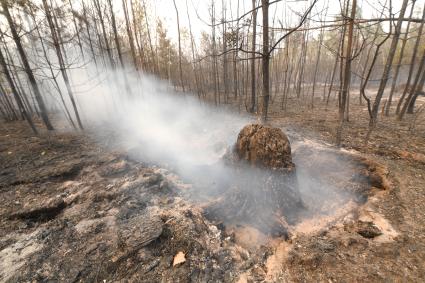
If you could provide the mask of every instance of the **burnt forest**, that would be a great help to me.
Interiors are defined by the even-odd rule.
[[[0,282],[203,282],[326,282],[424,282],[425,270],[425,0],[0,0]]]

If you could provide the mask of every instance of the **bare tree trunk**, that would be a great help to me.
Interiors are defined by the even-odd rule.
[[[253,11],[252,15],[253,19],[252,21],[253,25],[252,44],[251,51],[252,52],[251,57],[252,55],[251,63],[250,68],[251,66],[251,103],[250,112],[254,114],[256,102],[256,81],[255,62],[256,62],[254,57],[255,57],[254,53],[256,49],[256,38],[257,34],[256,33],[257,19],[256,0],[252,0],[252,7]]]
[[[344,53],[346,49],[345,45],[345,41],[347,30],[347,26],[345,23],[342,29],[342,39],[340,53],[341,60],[340,61],[339,76],[339,80],[338,101],[338,108],[342,107],[341,106],[342,100],[342,94],[344,79],[344,69],[345,71],[344,65],[347,61],[348,60],[344,60],[345,55],[347,57],[348,55]],[[349,0],[344,0],[344,6],[342,7],[344,10],[343,15],[348,15],[349,9]]]
[[[425,51],[424,51],[415,79],[415,80],[409,91],[409,94],[399,114],[398,119],[401,120],[404,116],[408,107],[409,107],[410,103],[412,103],[413,97],[417,96],[422,89],[424,84],[424,78],[425,74],[424,68],[425,70]],[[421,76],[422,73],[424,73],[422,77]],[[412,111],[413,113],[413,108]]]
[[[319,47],[317,53],[317,58],[316,58],[314,74],[313,81],[312,95],[311,106],[312,110],[314,107],[314,99],[316,84],[317,74],[320,61],[322,44],[323,42],[323,38],[324,32],[322,28],[321,30],[319,40]],[[326,14],[325,17],[326,19]]]
[[[234,52],[233,65],[233,78],[234,94],[234,98],[237,99],[238,95],[239,86],[238,75],[237,61],[238,55],[238,49],[237,49],[239,42],[239,0],[237,0],[237,19],[236,26],[235,43],[236,51]]]
[[[121,46],[119,41],[116,23],[114,11],[113,12],[112,0],[108,0],[109,8],[110,8],[111,18],[112,27],[114,35],[115,45],[117,50],[118,56],[122,70],[122,73],[124,81],[125,86],[124,86],[128,95],[131,96],[133,95],[131,90],[125,70],[125,66],[122,55]]]
[[[375,99],[372,110],[371,117],[369,124],[369,129],[366,138],[366,142],[368,141],[371,133],[376,126],[380,102],[382,98],[384,91],[386,85],[388,80],[393,61],[396,50],[396,48],[399,38],[404,15],[407,7],[408,0],[404,0],[399,14],[399,18],[396,25],[395,29],[395,33],[393,37],[387,58],[382,77]]]
[[[357,0],[352,0],[351,15],[349,20],[348,33],[348,38],[346,52],[344,75],[343,85],[341,93],[341,102],[339,106],[339,123],[337,131],[337,137],[336,141],[337,145],[341,145],[342,132],[344,124],[345,119],[344,118],[344,114],[346,107],[346,101],[349,88],[351,80],[352,46],[353,37],[354,23],[356,12],[357,4]]]
[[[365,92],[367,85],[368,84],[373,70],[380,53],[380,49],[383,45],[389,38],[391,34],[392,30],[392,25],[390,25],[390,30],[386,37],[379,43],[377,45],[370,65],[368,69],[367,66],[372,46],[368,53],[365,69],[364,67],[364,74],[366,70],[368,70],[365,78],[364,79],[362,74],[362,80],[360,88],[360,95],[367,101],[368,112],[371,120],[372,116],[371,100],[367,97]],[[379,25],[376,30],[374,35],[373,42],[371,43],[375,43],[375,41],[378,37],[380,29]],[[381,15],[383,14],[386,7],[383,7],[383,9]]]
[[[26,93],[19,77],[18,71],[13,59],[13,58],[10,53],[5,42],[4,43],[3,35],[1,35],[5,48],[6,55],[9,62],[11,66],[10,67],[10,73],[12,77],[12,79],[17,89],[18,93],[22,99],[23,104],[26,108],[29,113],[29,115],[33,114],[34,112],[29,101]]]
[[[301,94],[301,91],[303,83],[304,77],[305,63],[307,48],[308,31],[307,30],[304,32],[302,46],[299,62],[298,69],[298,78],[296,88],[296,92],[297,98],[300,98]]]
[[[401,66],[405,49],[408,40],[408,36],[410,28],[411,23],[410,20],[407,24],[406,30],[404,36],[402,40],[402,44],[398,61],[397,63],[395,72],[393,78],[391,88],[389,95],[388,101],[386,105],[385,112],[385,116],[389,116],[389,112],[391,107],[393,95],[397,84],[397,81]],[[412,0],[412,6],[410,12],[409,19],[411,19],[414,11],[415,3],[416,5],[416,0]]]
[[[183,92],[185,91],[184,83],[183,80],[182,61],[182,56],[181,43],[180,24],[179,14],[177,6],[175,0],[173,0],[174,5],[176,13],[177,22],[178,36],[178,43],[179,61],[179,70],[180,82]]]
[[[133,22],[133,27],[135,39],[139,55],[141,61],[142,69],[146,70],[146,67],[145,56],[143,48],[143,44],[140,43],[140,40],[138,35],[138,31],[137,27],[138,27],[136,20],[136,16],[134,7],[133,0],[130,0],[130,6],[132,14]]]
[[[0,90],[0,111],[3,117],[4,121],[8,122],[9,121],[17,120],[18,119],[16,115],[14,116],[15,113],[10,111],[7,104],[5,102],[3,98],[6,97],[6,94]]]
[[[72,16],[74,26],[77,37],[78,43],[80,50],[81,53],[84,60],[84,55],[83,48],[79,32],[75,17],[72,2],[73,1],[69,0],[68,1],[70,5]]]
[[[66,86],[77,121],[80,129],[83,129],[83,127],[75,101],[73,92],[70,83],[68,75],[63,58],[58,38],[58,33],[53,23],[48,5],[46,0],[43,0],[43,4],[47,19],[50,29],[53,42],[59,62],[60,70]]]
[[[48,55],[45,47],[44,40],[40,32],[38,25],[37,25],[35,16],[32,6],[30,9],[30,13],[35,26],[36,31],[40,41],[43,52],[43,54],[49,67],[50,73],[52,77],[52,79],[57,89],[60,98],[64,108],[65,113],[68,118],[69,121],[73,127],[74,128],[76,128],[75,124],[72,118],[64,100],[62,92],[56,77],[54,73],[53,68]],[[55,39],[54,42],[56,42]]]
[[[14,107],[7,96],[7,95],[2,85],[0,83],[0,97],[3,97],[5,102],[4,102],[6,110],[7,109],[9,113],[10,111],[11,120],[17,120],[19,119],[15,109]]]
[[[143,0],[143,8],[145,21],[147,32],[150,49],[151,53],[153,66],[154,71],[157,75],[161,75],[159,73],[159,67],[157,62],[158,61],[154,59],[158,57],[157,56],[156,52],[153,47],[148,20],[147,15],[145,1]]]
[[[421,91],[423,90],[425,81],[425,72],[423,72],[422,77],[419,82],[413,93],[414,93],[412,97],[409,101],[407,109],[407,113],[412,114],[414,113],[414,109],[417,98]],[[406,102],[407,104],[407,101]]]
[[[398,115],[398,119],[401,120],[404,114],[403,112],[403,115],[399,115],[400,114],[400,110],[406,96],[409,91],[411,79],[412,79],[416,60],[417,53],[419,48],[423,30],[425,22],[425,6],[423,12],[422,17],[422,21],[419,28],[418,33],[418,37],[414,47],[412,56],[410,64],[410,68],[405,88],[401,97],[397,105],[396,112],[397,116]]]
[[[34,94],[38,104],[41,114],[42,119],[45,125],[48,130],[54,130],[54,129],[48,117],[47,113],[47,109],[46,107],[34,75],[32,70],[30,66],[25,52],[21,43],[19,35],[17,33],[16,28],[9,12],[8,5],[6,1],[1,1],[2,9],[3,7],[3,12],[8,22],[12,35],[14,41],[16,45],[26,72],[29,80],[34,91]]]
[[[368,104],[369,109],[370,107],[370,102],[366,96],[365,91],[367,85],[372,71],[378,55],[379,49],[377,48],[374,54],[373,60],[370,68],[368,68],[370,56],[376,40],[378,38],[380,29],[381,29],[380,25],[379,24],[376,28],[372,41],[371,47],[368,50],[365,61],[361,76],[360,87],[360,93],[359,100],[360,106],[362,103],[362,97],[364,97]],[[385,6],[382,11],[381,16],[382,18],[382,12],[383,14]],[[383,41],[382,41],[381,45],[385,42]],[[367,72],[368,69],[368,74]]]
[[[328,106],[330,97],[333,87],[334,83],[335,75],[336,74],[339,60],[339,54],[336,54],[336,56],[333,68],[330,82],[327,97],[326,102],[326,106]],[[341,51],[341,46],[344,39],[343,36],[343,32],[341,32],[341,37],[338,46],[338,53],[340,49]],[[341,59],[342,61],[342,58]]]
[[[138,66],[134,42],[130,25],[128,12],[127,3],[126,5],[127,0],[122,0],[122,2],[124,13],[126,25],[126,29],[130,47],[131,55],[132,55],[133,63],[136,71],[137,73],[139,69]]]
[[[228,104],[228,62],[227,57],[228,59],[227,52],[227,45],[226,16],[226,9],[224,0],[222,0],[222,43],[223,51],[222,49],[223,65],[223,76],[224,96],[224,102]]]
[[[35,134],[38,134],[37,130],[34,124],[30,115],[26,111],[22,101],[18,94],[15,84],[14,84],[11,76],[7,67],[3,53],[0,47],[0,64],[1,64],[3,68],[3,72],[8,82],[14,96],[16,102],[21,111],[22,114],[25,118],[29,124],[31,128]]]
[[[413,113],[414,103],[416,99],[417,96],[422,89],[422,87],[418,88],[417,90],[418,83],[420,87],[421,82],[420,84],[421,78],[420,80],[421,73],[424,67],[423,62],[424,61],[422,61],[418,69],[414,83],[410,88],[409,93],[401,110],[398,116],[398,120],[402,120],[402,119],[408,109],[408,113]],[[415,45],[415,47],[420,45],[419,41],[420,42],[423,29],[425,21],[425,4],[422,18],[423,22],[421,24],[418,32],[418,36],[417,41]],[[425,57],[425,51],[424,51],[422,59],[423,58]],[[414,58],[416,54],[414,53]]]
[[[96,68],[98,67],[96,57],[96,53],[95,53],[91,37],[90,26],[88,17],[86,7],[84,3],[84,1],[82,1],[83,11],[84,20],[87,34],[89,42],[90,50],[92,54],[92,57],[94,61]]]
[[[189,13],[188,9],[187,0],[186,1],[186,8],[189,26],[190,39],[191,43],[192,64],[192,70],[194,75],[196,87],[197,95],[198,95],[198,99],[201,99],[201,91],[200,86],[199,79],[196,62],[195,63],[196,58],[195,53],[195,46],[194,39],[192,31],[192,27]]]
[[[214,93],[214,100],[216,107],[218,104],[219,98],[218,96],[218,100],[217,101],[218,90],[217,83],[218,85],[217,78],[217,58],[216,47],[215,28],[215,9],[214,0],[212,2],[211,20],[212,18],[212,34],[213,62],[213,73]]]
[[[101,25],[102,33],[105,44],[106,49],[108,56],[111,68],[114,70],[115,70],[115,65],[110,46],[105,26],[104,18],[102,12],[99,0],[93,0],[99,19]]]
[[[263,83],[263,88],[262,93],[263,97],[262,118],[263,121],[267,121],[268,113],[268,108],[270,92],[269,63],[270,65],[269,34],[269,19],[268,15],[269,5],[269,0],[262,0],[263,26],[263,56],[262,61]]]
[[[288,90],[288,80],[289,62],[289,42],[290,44],[289,37],[290,39],[289,35],[286,39],[285,58],[286,58],[285,63],[284,78],[283,82],[284,82],[282,98],[281,107],[282,110],[286,111],[287,92]]]

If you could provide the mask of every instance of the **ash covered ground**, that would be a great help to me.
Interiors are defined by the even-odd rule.
[[[188,183],[172,171],[131,157],[126,151],[114,151],[81,134],[63,133],[33,137],[22,122],[4,125],[1,137],[1,163],[0,190],[1,198],[0,280],[6,282],[98,282],[102,281],[157,282],[224,282],[301,281],[316,278],[320,281],[395,278],[405,276],[394,268],[403,257],[403,248],[415,249],[405,235],[392,224],[399,221],[397,214],[390,220],[376,209],[378,199],[384,197],[391,202],[391,186],[386,168],[356,154],[334,149],[326,144],[305,139],[293,132],[288,131],[293,147],[294,162],[300,175],[300,190],[307,209],[301,219],[290,226],[290,238],[273,237],[246,223],[224,223],[211,220],[204,214],[201,201],[186,196],[198,188],[196,183]],[[315,188],[320,186],[321,179],[334,185],[326,195],[314,195]],[[407,278],[418,278],[422,271],[418,267],[415,272],[410,272]],[[356,273],[344,268],[345,263],[362,272]],[[407,259],[414,263],[416,259],[412,256]]]

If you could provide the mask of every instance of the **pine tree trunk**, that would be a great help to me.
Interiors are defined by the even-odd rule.
[[[397,82],[398,77],[401,67],[404,53],[406,45],[408,40],[408,36],[410,28],[411,23],[410,20],[407,24],[407,25],[404,37],[402,40],[402,44],[398,61],[397,63],[395,72],[393,78],[391,88],[389,95],[388,101],[386,105],[385,112],[385,116],[389,116],[389,112],[391,107],[392,101],[393,96]],[[415,3],[416,5],[416,0],[412,2],[411,12],[410,10],[409,20],[410,18],[411,20],[414,11]]]
[[[352,47],[353,37],[354,23],[356,12],[357,4],[357,0],[352,0],[351,15],[349,20],[348,33],[348,38],[346,50],[345,55],[346,56],[345,61],[343,80],[342,88],[341,93],[341,102],[339,106],[339,123],[337,131],[337,137],[336,141],[337,145],[341,145],[342,133],[345,119],[344,118],[344,114],[346,107],[346,103],[347,95],[349,90],[351,79]]]
[[[255,59],[255,55],[256,54],[252,53],[251,56],[252,57],[250,65],[251,71],[251,103],[250,112],[254,114],[256,103],[256,84]],[[251,51],[252,52],[255,52],[256,48],[256,38],[257,34],[256,33],[257,19],[256,0],[252,0],[252,4],[253,14],[252,12],[253,19],[252,24],[253,22],[252,44]]]
[[[24,69],[28,77],[30,83],[33,89],[35,97],[37,101],[41,114],[42,119],[45,125],[48,130],[55,130],[51,123],[48,116],[47,111],[44,100],[39,89],[38,85],[32,70],[30,66],[25,52],[21,43],[19,35],[17,33],[16,28],[9,12],[8,5],[6,1],[1,1],[2,8],[12,34],[13,39],[15,43],[24,66]]]
[[[383,73],[373,106],[370,120],[369,125],[369,129],[366,138],[366,143],[369,138],[371,133],[376,126],[380,102],[382,98],[384,91],[386,85],[388,80],[392,65],[395,53],[396,53],[396,48],[399,38],[401,30],[404,15],[408,4],[408,0],[404,0],[399,14],[399,18],[397,22],[394,35],[392,39],[391,45],[389,51]]]
[[[46,0],[43,0],[43,4],[46,16],[51,33],[53,44],[55,48],[59,63],[61,72],[71,103],[80,129],[84,129],[80,118],[78,110],[70,83],[70,82],[63,57],[58,38],[58,32],[56,28],[53,23],[49,8]]]
[[[0,63],[2,66],[4,75],[5,75],[14,96],[15,100],[18,105],[19,109],[20,109],[22,114],[25,118],[29,124],[31,128],[35,134],[38,134],[37,130],[33,122],[31,117],[27,112],[19,95],[16,88],[15,84],[14,84],[9,71],[4,57],[1,48],[0,49]]]
[[[262,61],[263,83],[263,88],[262,93],[263,97],[262,118],[263,121],[267,121],[268,115],[268,111],[270,92],[270,69],[269,64],[270,66],[269,33],[269,18],[268,14],[269,6],[269,0],[262,0],[263,26],[263,56]]]

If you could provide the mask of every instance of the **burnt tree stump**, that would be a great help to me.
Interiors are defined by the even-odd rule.
[[[287,236],[287,223],[292,223],[296,221],[297,215],[303,207],[296,178],[295,166],[292,160],[290,142],[281,129],[257,124],[249,124],[240,131],[235,146],[224,155],[225,162],[234,175],[234,182],[221,197],[206,208],[207,216],[231,223],[238,223],[242,222],[250,224],[267,233]]]

